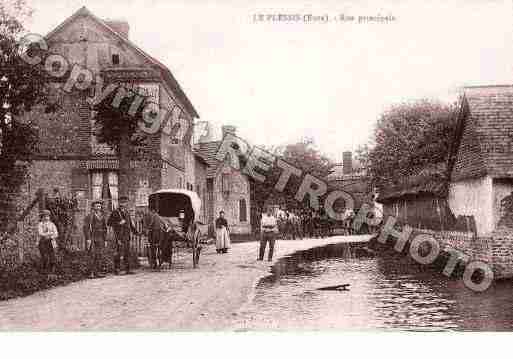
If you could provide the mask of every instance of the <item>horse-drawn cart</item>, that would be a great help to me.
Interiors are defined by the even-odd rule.
[[[200,241],[201,235],[200,228],[202,224],[198,219],[201,212],[201,200],[195,192],[181,189],[163,189],[152,193],[149,197],[149,208],[154,209],[161,219],[163,224],[161,240],[157,249],[157,258],[159,266],[166,261],[171,262],[172,252],[173,247],[176,247],[177,242],[185,243],[187,247],[192,250],[193,265],[194,269],[198,266],[201,249]]]

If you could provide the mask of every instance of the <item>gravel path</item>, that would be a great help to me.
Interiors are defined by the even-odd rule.
[[[233,244],[229,254],[217,255],[214,247],[210,246],[202,252],[199,269],[192,269],[192,258],[186,257],[176,262],[172,269],[155,272],[144,269],[131,276],[111,276],[100,279],[85,280],[65,286],[39,292],[27,297],[0,302],[0,330],[217,330],[230,329],[237,317],[237,313],[252,296],[255,285],[258,279],[269,273],[271,263],[266,261],[256,261],[258,242]],[[362,241],[368,240],[370,236],[337,236],[323,239],[314,239],[277,241],[275,260],[296,251],[334,243]]]

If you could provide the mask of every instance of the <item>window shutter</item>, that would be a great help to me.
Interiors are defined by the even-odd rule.
[[[103,191],[103,176],[102,172],[92,172],[91,174],[92,198],[93,201],[102,199]]]
[[[108,175],[108,185],[109,187],[112,204],[112,209],[114,209],[118,207],[118,174],[115,172],[109,172]]]
[[[242,222],[247,222],[247,208],[245,199],[244,198],[239,201],[239,221]]]

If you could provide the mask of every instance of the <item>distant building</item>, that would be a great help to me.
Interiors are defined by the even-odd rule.
[[[232,233],[239,234],[246,234],[251,233],[250,212],[251,205],[250,200],[250,183],[248,178],[238,170],[231,165],[232,161],[238,161],[238,159],[226,157],[225,162],[220,162],[214,157],[223,141],[212,141],[208,138],[203,138],[204,142],[200,142],[195,145],[195,152],[207,162],[209,166],[206,173],[207,193],[207,200],[205,204],[207,211],[207,220],[210,225],[210,233],[213,234],[214,228],[214,222],[221,210],[225,211],[225,215]],[[227,125],[223,127],[223,137],[229,133],[235,134],[236,130],[234,126]]]
[[[355,213],[360,208],[363,203],[374,204],[374,190],[371,184],[370,179],[367,175],[366,172],[359,163],[353,160],[351,151],[347,151],[343,153],[343,162],[334,166],[330,174],[326,178],[330,190],[342,190],[350,194],[355,201],[354,206]],[[341,211],[338,208],[337,211]]]

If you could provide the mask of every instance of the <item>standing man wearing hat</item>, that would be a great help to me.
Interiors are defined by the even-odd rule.
[[[148,228],[149,256],[149,262],[152,269],[158,269],[157,256],[157,249],[160,245],[162,250],[162,244],[165,239],[166,228],[166,224],[158,214],[155,207],[150,207],[149,210],[147,219],[148,223]],[[162,256],[158,259],[161,260]]]
[[[92,210],[84,219],[83,231],[86,241],[86,245],[90,258],[90,274],[91,278],[101,278],[105,276],[100,274],[100,264],[102,255],[106,244],[107,226],[107,222],[103,212],[103,203],[100,201],[96,201],[92,203]]]
[[[115,250],[116,252],[114,258],[115,274],[119,274],[120,266],[121,254],[123,255],[123,259],[126,271],[126,274],[134,274],[130,270],[129,255],[130,257],[130,234],[136,232],[135,226],[128,211],[128,197],[122,196],[119,200],[119,207],[111,213],[107,223],[114,231]]]

